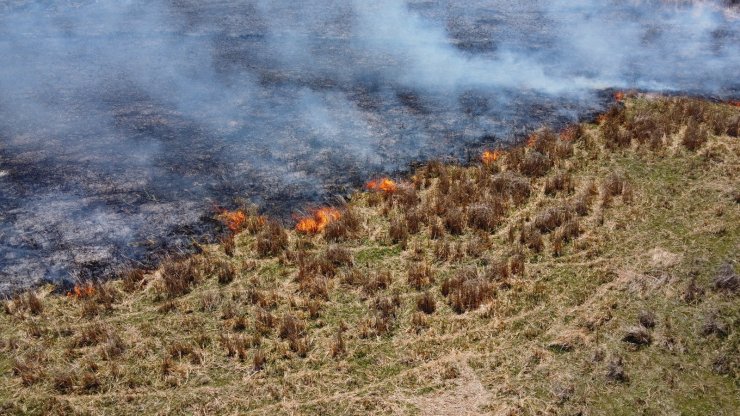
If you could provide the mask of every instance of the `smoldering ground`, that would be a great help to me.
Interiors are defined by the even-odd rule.
[[[0,288],[4,291],[42,281],[106,276],[123,264],[150,264],[163,252],[186,250],[193,238],[211,235],[215,227],[208,219],[212,205],[228,206],[240,197],[251,200],[272,214],[283,215],[310,202],[329,200],[377,174],[404,170],[410,162],[442,157],[464,158],[467,150],[488,142],[511,140],[542,124],[558,126],[587,117],[608,105],[608,88],[637,88],[730,98],[739,95],[740,35],[737,9],[722,2],[482,1],[211,1],[15,0],[0,4]]]

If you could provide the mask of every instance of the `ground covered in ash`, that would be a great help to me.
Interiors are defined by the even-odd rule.
[[[152,264],[161,254],[187,250],[193,241],[217,234],[213,207],[233,207],[240,198],[257,203],[264,211],[288,219],[290,211],[342,195],[370,177],[405,170],[412,162],[448,157],[463,160],[486,146],[520,137],[542,124],[557,127],[591,116],[611,103],[611,88],[631,88],[692,93],[725,99],[737,97],[740,31],[737,9],[710,2],[689,6],[651,2],[627,5],[607,2],[419,1],[210,1],[13,1],[0,4],[0,191],[0,292],[44,281],[105,277],[123,265]]]

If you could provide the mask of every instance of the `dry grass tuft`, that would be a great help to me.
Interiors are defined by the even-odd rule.
[[[200,262],[194,259],[188,259],[184,260],[171,260],[165,261],[162,267],[162,277],[164,293],[171,298],[177,297],[189,293],[193,286],[199,282],[201,278],[201,271],[198,266]]]
[[[436,302],[433,296],[430,292],[425,292],[417,297],[416,304],[418,310],[423,312],[426,314],[433,314],[436,309]]]
[[[13,375],[20,378],[23,385],[26,386],[30,386],[39,383],[45,378],[45,374],[40,363],[21,359],[15,359],[12,365],[12,371]]]
[[[740,277],[735,271],[733,265],[729,262],[725,262],[720,268],[713,281],[713,286],[715,290],[730,293],[737,293],[740,289]]]
[[[689,120],[686,128],[682,137],[681,142],[688,150],[695,151],[702,147],[708,141],[708,133],[705,126],[700,124],[692,117]]]
[[[615,357],[609,362],[607,370],[607,378],[614,381],[618,382],[623,383],[629,382],[629,377],[625,371],[622,357]]]
[[[484,302],[492,300],[494,293],[493,285],[485,279],[479,277],[476,268],[469,267],[458,271],[455,276],[446,280],[442,283],[441,290],[442,294],[447,297],[450,305],[456,313],[462,313],[468,311],[477,309]]]
[[[435,282],[434,275],[431,266],[424,262],[416,262],[408,265],[408,276],[407,280],[409,285],[416,290],[420,290],[428,287]]]
[[[703,299],[705,292],[704,288],[700,287],[697,283],[695,278],[692,278],[691,280],[684,290],[682,295],[682,299],[687,303],[692,304],[697,304]]]
[[[500,199],[496,199],[491,202],[474,204],[468,208],[468,225],[472,228],[487,232],[492,232],[502,223],[502,216],[506,209],[503,203]]]
[[[324,239],[330,242],[336,242],[345,241],[349,239],[361,229],[361,220],[359,214],[352,208],[346,208],[338,220],[329,222],[324,229]]]
[[[274,221],[268,221],[263,228],[261,232],[257,235],[255,247],[258,255],[262,257],[277,256],[283,251],[288,248],[289,241],[287,232],[280,224]]]
[[[571,174],[567,172],[559,172],[553,176],[546,179],[545,184],[544,191],[545,195],[552,196],[556,195],[559,192],[563,192],[567,194],[573,193],[575,189],[575,185],[573,180]]]
[[[392,243],[396,244],[400,243],[404,248],[409,237],[409,232],[408,228],[407,223],[404,219],[399,218],[395,218],[390,222],[389,233],[389,237]]]
[[[635,326],[628,329],[622,339],[622,341],[630,343],[639,346],[652,344],[652,337],[648,329],[642,326]]]
[[[123,274],[122,281],[123,282],[122,287],[125,292],[129,293],[133,292],[142,288],[144,281],[145,275],[144,270],[140,269],[132,269],[127,271]]]
[[[303,322],[294,315],[289,313],[283,314],[280,324],[278,334],[281,339],[291,340],[296,339],[302,337],[305,333],[305,323]]]
[[[530,177],[540,177],[546,174],[552,166],[552,162],[549,157],[535,150],[527,152],[519,167],[519,171],[524,175]]]
[[[561,205],[562,206],[551,207],[547,208],[536,215],[533,224],[536,229],[543,233],[548,233],[553,231],[565,223],[573,218],[574,211],[573,213],[571,206]]]

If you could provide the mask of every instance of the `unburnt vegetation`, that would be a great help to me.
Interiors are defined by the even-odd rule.
[[[0,414],[254,413],[259,414],[415,414],[433,412],[479,414],[730,414],[740,406],[737,390],[740,361],[740,283],[737,252],[740,247],[740,145],[738,135],[740,112],[737,107],[691,99],[632,96],[591,124],[573,125],[561,131],[539,130],[511,149],[499,149],[481,162],[464,166],[431,162],[411,173],[407,180],[356,194],[326,222],[308,232],[297,232],[246,209],[223,242],[188,258],[169,258],[156,272],[130,271],[114,281],[79,286],[62,295],[49,286],[4,301],[0,322]]]

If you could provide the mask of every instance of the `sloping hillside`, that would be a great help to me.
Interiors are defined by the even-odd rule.
[[[7,302],[0,318],[0,413],[61,414],[478,414],[733,414],[740,406],[738,394],[740,362],[740,280],[737,273],[740,248],[740,108],[690,99],[635,96],[602,117],[597,124],[576,125],[559,133],[540,131],[519,147],[486,151],[480,163],[464,166],[430,163],[400,182],[380,179],[337,209],[318,210],[300,223],[300,233],[245,210],[222,215],[237,235],[190,258],[169,260],[156,274],[133,272],[114,282],[77,288],[66,296],[53,294],[50,286]]]

